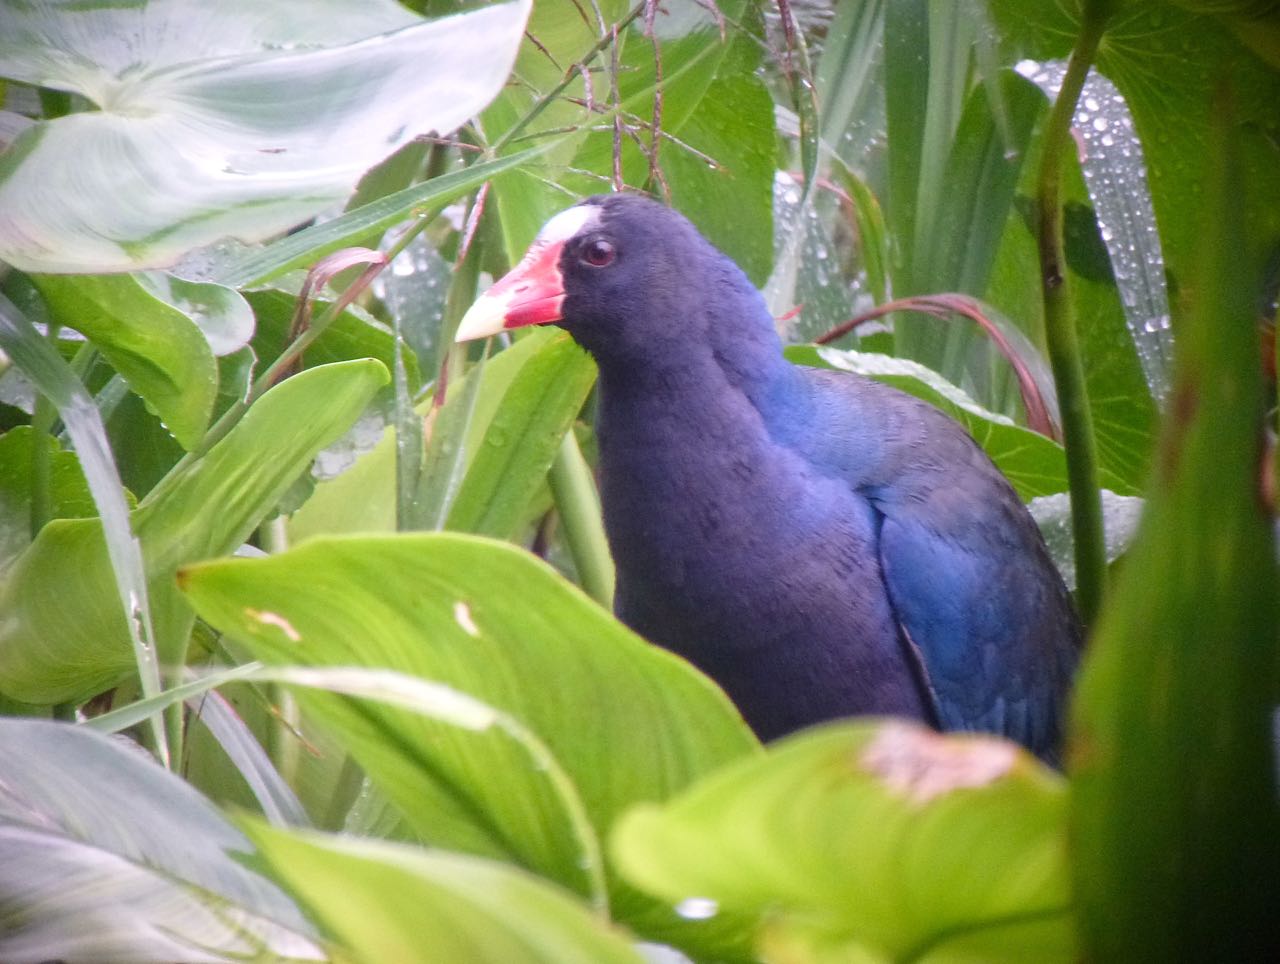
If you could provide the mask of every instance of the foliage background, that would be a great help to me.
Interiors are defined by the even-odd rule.
[[[1274,945],[1280,837],[1271,718],[1279,694],[1273,495],[1262,440],[1274,429],[1274,312],[1280,276],[1280,29],[1274,2],[1092,0],[1051,5],[913,0],[830,3],[348,3],[88,5],[41,0],[0,7],[0,681],[0,955],[7,959],[631,960],[664,944],[699,960],[1240,959]],[[762,288],[797,361],[861,372],[919,394],[960,418],[1034,507],[1093,627],[1064,775],[991,738],[932,735],[890,720],[837,724],[761,748],[713,683],[630,634],[605,611],[613,581],[591,473],[591,361],[554,329],[450,352],[455,323],[485,281],[514,264],[545,219],[582,195],[625,187],[653,192],[682,210]]]

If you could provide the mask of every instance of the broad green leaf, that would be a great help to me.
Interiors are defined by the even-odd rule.
[[[960,422],[983,448],[1013,485],[1023,499],[1065,491],[1067,487],[1065,459],[1060,445],[1040,434],[1016,425],[1006,417],[985,410],[959,389],[934,372],[915,362],[880,355],[811,346],[789,346],[786,352],[788,358],[796,363],[848,371],[886,383],[933,404]]]
[[[1191,208],[1199,222],[1200,257],[1179,308],[1173,387],[1140,532],[1096,629],[1078,686],[1067,759],[1072,776],[1073,867],[1088,957],[1096,960],[1247,960],[1280,949],[1280,876],[1280,812],[1276,797],[1276,700],[1280,687],[1280,599],[1273,517],[1260,498],[1265,416],[1253,295],[1260,283],[1247,254],[1246,223],[1260,198],[1247,192],[1230,104],[1224,96],[1207,168],[1212,175]]]
[[[905,721],[868,721],[819,727],[771,745],[765,755],[725,767],[666,804],[637,806],[617,825],[610,847],[625,876],[691,917],[738,911],[755,917],[766,945],[788,945],[790,953],[777,959],[801,961],[1074,961],[1065,837],[1066,786],[1061,779],[1012,743],[985,736],[944,736]]]
[[[56,321],[84,334],[142,398],[154,408],[170,432],[187,450],[198,444],[208,424],[217,390],[217,368],[211,347],[191,317],[164,298],[151,279],[144,275],[35,275],[34,280]],[[246,314],[250,309],[232,292]]]
[[[480,964],[603,964],[644,961],[625,937],[564,892],[517,869],[474,857],[392,843],[310,833],[287,833],[247,822],[244,827],[275,875],[343,947],[343,959],[371,964],[456,961]]]
[[[595,366],[566,334],[557,332],[518,370],[483,430],[483,443],[473,446],[474,454],[449,516],[447,528],[511,540],[527,518],[529,504],[542,486],[563,437],[578,414],[595,379]]]
[[[183,650],[193,614],[173,587],[172,576],[178,566],[194,560],[224,554],[239,546],[308,466],[318,450],[345,431],[388,377],[384,368],[371,359],[310,369],[282,383],[263,396],[224,440],[154,489],[132,514],[132,527],[141,543],[162,659],[174,660]],[[84,699],[121,681],[132,668],[126,624],[113,593],[114,578],[98,519],[51,521],[12,567],[0,592],[0,682],[5,694],[36,704]]]
[[[64,723],[0,718],[0,769],[4,774],[4,793],[0,795],[0,958],[11,961],[68,960],[174,961],[195,960],[232,961],[260,955],[320,959],[315,933],[292,902],[276,885],[242,865],[254,846],[204,798],[131,744]]]
[[[404,722],[399,732],[420,722],[449,733],[461,747],[455,758],[488,757],[489,771],[512,774],[514,781],[472,785],[470,796],[439,792],[434,773],[426,780],[402,770],[394,784],[385,787],[389,797],[400,801],[408,823],[414,827],[429,813],[432,839],[465,841],[459,848],[522,863],[580,893],[599,911],[608,907],[599,839],[588,819],[576,789],[545,744],[516,718],[447,685],[384,669],[285,666],[257,670],[252,678],[280,681],[298,691],[309,690],[338,696],[313,700],[321,718],[337,716],[349,722],[334,726],[346,744],[354,732],[388,731],[386,711]],[[413,746],[378,747],[384,757],[413,752]],[[477,816],[485,826],[476,834]],[[275,623],[287,633],[291,624]]]
[[[190,0],[146,0],[120,7],[46,2],[0,6],[0,62],[8,78],[80,94],[97,108],[29,125],[9,147],[0,166],[0,257],[23,270],[54,272],[118,271],[169,263],[186,251],[230,235],[254,241],[280,232],[343,199],[366,169],[420,133],[449,133],[485,106],[507,79],[531,4],[524,0],[425,22],[389,0],[313,3],[297,0],[270,5],[241,0],[209,6]]]
[[[0,573],[30,544],[32,485],[31,470],[33,438],[30,426],[18,426],[0,436]],[[62,451],[54,438],[45,441],[50,446],[49,503],[52,518],[72,518],[92,516],[96,510],[77,458],[72,452]]]
[[[575,785],[597,832],[604,832],[623,809],[639,800],[663,800],[710,770],[756,750],[756,742],[720,690],[681,660],[638,639],[546,566],[509,545],[458,534],[313,539],[284,554],[264,559],[210,562],[185,569],[182,584],[201,615],[269,663],[379,667],[425,678],[467,693],[523,724],[546,744]],[[394,709],[355,706],[342,698],[308,694],[303,703],[341,733],[356,759],[398,805],[424,842],[519,861],[573,886],[580,885],[579,849],[564,825],[540,824],[530,800],[547,800],[543,775],[513,761],[513,743],[497,731],[467,733]],[[615,916],[640,928],[660,929],[678,922],[626,890],[613,890]]]

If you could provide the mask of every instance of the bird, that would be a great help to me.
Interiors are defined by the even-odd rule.
[[[855,716],[907,717],[942,731],[978,731],[1015,740],[1051,765],[1059,764],[1066,698],[1079,656],[1081,628],[1068,591],[1029,512],[1004,476],[960,424],[922,400],[857,374],[800,366],[785,359],[773,317],[747,276],[677,211],[641,194],[618,193],[587,198],[549,219],[520,263],[475,300],[458,325],[457,342],[531,325],[558,325],[594,358],[598,370],[596,416],[599,485],[604,527],[616,568],[615,614],[637,634],[687,660],[719,684],[760,739],[767,742],[818,723]]]

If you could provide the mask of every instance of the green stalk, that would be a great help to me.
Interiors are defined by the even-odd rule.
[[[56,407],[42,394],[37,394],[31,423],[32,433],[32,443],[30,473],[31,477],[31,495],[29,529],[33,541],[44,526],[52,517],[50,438],[49,434],[57,415]]]
[[[1105,594],[1106,562],[1102,509],[1098,478],[1096,442],[1069,287],[1064,248],[1062,203],[1063,161],[1066,151],[1074,149],[1070,131],[1074,110],[1105,29],[1112,5],[1111,0],[1085,2],[1080,32],[1046,128],[1037,190],[1038,240],[1047,348],[1055,380],[1061,414],[1070,490],[1079,611],[1087,628],[1094,624]]]
[[[603,528],[599,498],[590,469],[571,429],[565,433],[558,453],[550,469],[548,479],[555,503],[563,524],[567,544],[576,566],[580,583],[588,594],[607,608],[612,608],[615,579],[615,571]]]

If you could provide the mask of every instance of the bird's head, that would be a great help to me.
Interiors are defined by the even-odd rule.
[[[555,324],[567,330],[579,343],[596,355],[629,356],[632,348],[685,339],[707,322],[698,306],[714,302],[714,287],[743,285],[752,298],[756,294],[733,264],[711,246],[682,215],[650,199],[627,193],[592,197],[554,216],[547,222],[520,263],[478,298],[462,319],[455,339],[466,341],[529,325]]]

